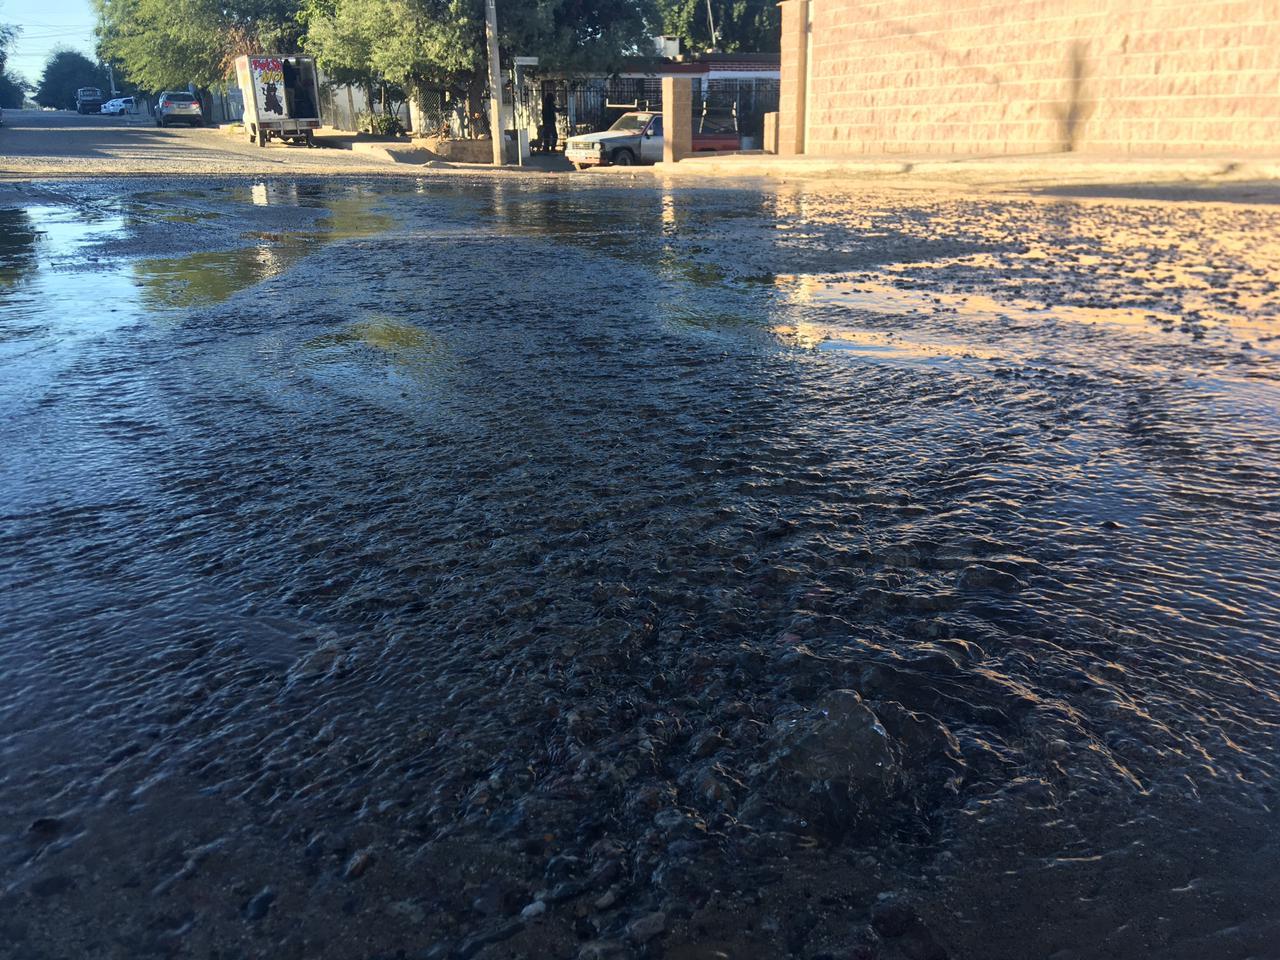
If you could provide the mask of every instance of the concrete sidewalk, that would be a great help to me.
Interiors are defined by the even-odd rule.
[[[572,172],[574,166],[561,154],[548,155],[536,154],[528,157],[523,164],[505,166],[497,171],[491,163],[479,163],[442,157],[418,140],[408,138],[400,141],[354,140],[345,146],[359,156],[395,164],[420,165],[435,169],[463,170],[473,172],[491,172],[537,174]],[[334,145],[330,140],[326,145]]]
[[[896,157],[857,155],[826,157],[785,157],[755,152],[687,158],[676,164],[660,163],[649,169],[663,178],[707,180],[747,178],[767,178],[782,181],[836,181],[915,190],[922,189],[1146,199],[1191,200],[1280,204],[1280,155],[1265,157],[1138,157],[1071,154],[945,158],[936,156]]]

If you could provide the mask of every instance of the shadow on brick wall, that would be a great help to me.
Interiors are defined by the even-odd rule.
[[[1084,121],[1087,116],[1089,106],[1084,99],[1084,86],[1086,78],[1086,44],[1082,41],[1074,41],[1071,45],[1068,56],[1068,99],[1058,110],[1058,119],[1060,130],[1060,144],[1063,152],[1073,152],[1076,148]]]

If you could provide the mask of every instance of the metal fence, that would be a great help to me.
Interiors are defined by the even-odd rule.
[[[320,97],[323,122],[325,126],[344,131],[359,131],[362,126],[362,117],[382,111],[375,90],[365,86],[335,84],[321,74]],[[393,110],[407,129],[410,121],[410,113],[407,103],[396,103]]]
[[[707,116],[732,112],[737,116],[738,129],[744,137],[756,138],[757,144],[762,142],[765,113],[778,111],[780,81],[776,78],[759,78],[743,79],[732,78],[728,79],[711,79],[706,85],[702,98]],[[697,114],[697,102],[695,93],[695,114]]]
[[[419,87],[416,122],[419,129],[415,131],[421,135],[463,139],[471,139],[489,136],[489,125],[487,110],[487,84],[480,89],[474,109],[469,109],[466,96],[455,90],[448,90],[442,87]]]
[[[630,109],[660,110],[662,106],[662,85],[660,77],[586,77],[553,79],[527,79],[515,94],[517,124],[536,133],[541,127],[541,104],[544,96],[553,96],[557,110],[559,139],[607,128],[620,115]],[[777,78],[748,78],[710,79],[692,76],[692,109],[695,130],[733,122],[744,137],[762,137],[764,113],[777,110],[780,83]]]
[[[535,138],[541,127],[541,107],[544,94],[555,98],[560,141],[572,135],[605,129],[627,109],[662,109],[662,86],[660,77],[583,77],[549,79],[527,78],[514,93],[517,125],[529,129]],[[742,137],[762,137],[764,113],[778,110],[779,86],[778,78],[745,78],[711,79],[692,77],[693,120],[695,132],[705,123],[723,125],[732,116]],[[469,113],[465,96],[442,88],[420,88],[417,121],[421,134],[465,139],[488,136],[488,117],[483,109]],[[322,77],[321,106],[325,125],[342,130],[359,130],[361,115],[375,110],[371,92],[363,87],[334,85]],[[243,110],[239,89],[233,85],[214,94],[211,110],[213,122],[239,121]],[[410,118],[407,104],[398,110],[407,127]]]

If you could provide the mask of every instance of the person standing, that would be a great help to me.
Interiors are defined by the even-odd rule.
[[[554,94],[549,92],[543,92],[541,112],[542,118],[542,143],[544,152],[549,153],[555,152],[557,144],[556,115],[556,107]]]

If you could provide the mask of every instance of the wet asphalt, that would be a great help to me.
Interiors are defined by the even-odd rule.
[[[0,957],[588,958],[1261,958],[1280,941],[1276,796],[1280,566],[1275,522],[1280,441],[1280,213],[1256,206],[869,194],[829,185],[713,188],[460,178],[395,182],[348,180],[100,181],[13,187],[0,195]]]

